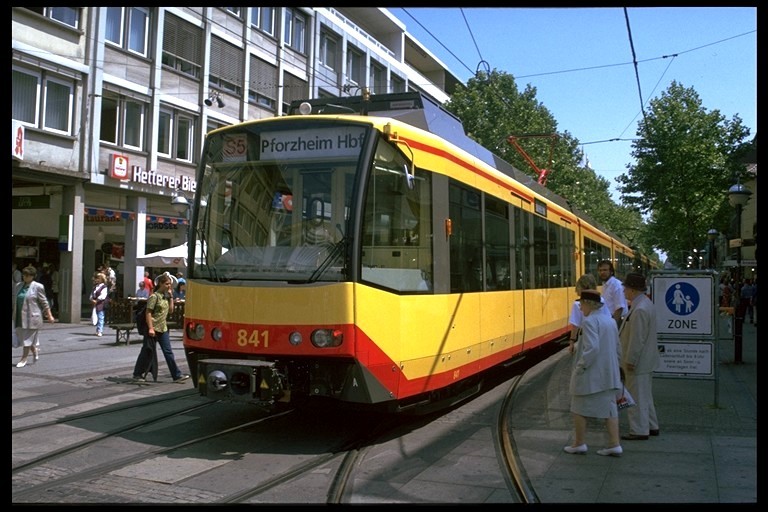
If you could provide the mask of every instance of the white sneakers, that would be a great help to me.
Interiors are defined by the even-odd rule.
[[[605,448],[597,450],[597,455],[620,457],[623,452],[622,446],[618,445],[610,448]],[[563,451],[570,454],[586,454],[588,450],[588,446],[586,444],[582,444],[577,446],[572,446],[568,445],[563,448]]]
[[[585,444],[580,444],[582,445],[574,446],[566,446],[562,449],[567,453],[572,454],[586,454],[588,450],[588,446]]]
[[[604,448],[596,451],[598,455],[620,457],[623,452],[622,446],[618,445],[610,448]]]

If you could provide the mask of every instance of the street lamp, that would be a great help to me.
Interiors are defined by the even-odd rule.
[[[716,265],[715,245],[715,241],[719,233],[715,228],[708,230],[707,234],[708,244],[708,263],[707,268],[714,268]]]
[[[743,207],[748,201],[752,192],[743,185],[738,182],[729,188],[728,195],[730,205],[736,208],[737,234],[736,244],[737,251],[736,268],[736,288],[733,292],[736,294],[737,306],[735,310],[734,335],[734,363],[742,363],[742,337],[743,321],[746,308],[742,303],[740,299],[740,291],[742,283],[742,271],[741,267],[742,249],[742,211]]]
[[[183,215],[186,221],[185,232],[185,242],[189,241],[188,240],[189,219],[190,203],[186,198],[180,190],[174,196],[171,202],[173,208],[179,215]]]

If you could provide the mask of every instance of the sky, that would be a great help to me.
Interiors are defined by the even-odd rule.
[[[707,113],[716,110],[729,121],[737,115],[750,130],[750,142],[757,132],[757,7],[628,7],[626,18],[624,8],[554,7],[533,8],[463,7],[427,8],[419,7],[387,8],[393,15],[406,25],[406,30],[465,83],[477,70],[494,69],[513,75],[520,92],[529,84],[537,90],[536,99],[554,115],[560,133],[567,131],[579,141],[592,169],[608,180],[614,201],[620,202],[615,180],[633,164],[631,140],[635,138],[642,105],[647,108],[651,99],[660,97],[673,81],[697,92]]]

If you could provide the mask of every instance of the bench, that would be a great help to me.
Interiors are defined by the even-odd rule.
[[[129,345],[131,332],[137,327],[133,318],[134,304],[131,300],[123,298],[120,298],[111,300],[107,309],[106,314],[105,323],[116,332],[116,344],[123,342]]]

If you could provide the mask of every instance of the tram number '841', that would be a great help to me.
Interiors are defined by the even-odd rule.
[[[237,343],[240,347],[244,347],[251,345],[258,348],[263,341],[263,348],[267,348],[269,343],[269,332],[266,330],[260,332],[257,330],[250,331],[243,329],[237,330]]]

